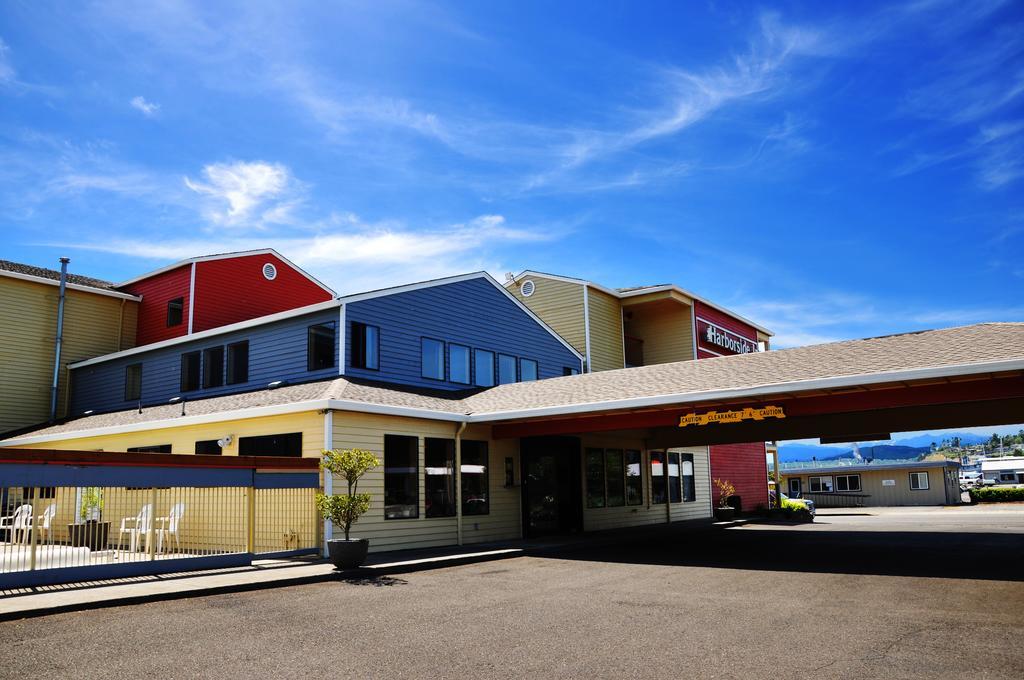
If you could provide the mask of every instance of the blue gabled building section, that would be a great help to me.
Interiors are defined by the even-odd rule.
[[[478,386],[475,357],[492,355],[497,383],[499,356],[515,359],[516,381],[530,377],[523,367],[535,368],[538,380],[581,370],[582,359],[571,347],[484,272],[341,298],[342,303],[261,323],[257,320],[219,331],[206,331],[199,337],[168,341],[150,349],[143,347],[83,362],[72,368],[70,416],[77,417],[88,411],[99,413],[167,403],[173,396],[189,400],[265,389],[274,382],[298,383],[344,376],[421,388],[460,390]],[[334,331],[333,365],[309,371],[310,326],[326,325]],[[377,330],[376,370],[353,366],[353,330],[359,323]],[[227,382],[227,347],[243,341],[249,343],[247,380],[232,385]],[[224,348],[223,385],[203,387],[207,349]],[[431,339],[443,352],[443,368],[439,379],[424,376],[422,350],[423,338]],[[182,391],[182,355],[200,351],[200,386],[195,390]],[[450,352],[455,348],[469,353],[471,367],[465,383],[453,379]],[[141,364],[141,394],[138,400],[125,396],[128,368]]]
[[[469,348],[471,356],[471,367],[475,363],[472,357],[478,351],[515,357],[518,365],[521,360],[537,362],[538,379],[563,376],[567,369],[581,370],[581,358],[558,336],[521,305],[487,274],[481,273],[447,283],[441,282],[400,288],[391,293],[383,292],[341,299],[345,305],[346,335],[346,376],[421,387],[444,389],[464,389],[476,383],[472,369],[469,384],[451,381],[450,345]],[[353,324],[365,324],[379,329],[379,370],[353,367]],[[444,342],[444,379],[423,377],[421,347],[423,338]]]

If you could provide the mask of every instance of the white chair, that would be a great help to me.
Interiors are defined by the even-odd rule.
[[[152,504],[144,504],[137,516],[124,518],[121,521],[118,539],[118,547],[123,546],[122,539],[123,535],[127,533],[129,536],[129,550],[133,552],[137,551],[141,543],[144,548],[148,548],[148,535],[151,527],[153,510]]]
[[[39,532],[39,536],[40,542],[46,542],[50,537],[50,533],[51,523],[57,512],[57,503],[51,503],[46,508],[42,514],[38,516],[36,526]]]
[[[168,516],[156,518],[157,527],[155,530],[157,537],[157,552],[163,552],[164,539],[165,535],[168,536],[168,549],[170,546],[170,537],[173,537],[176,550],[180,551],[179,529],[181,521],[185,513],[186,507],[185,503],[177,503],[172,507]]]
[[[0,529],[8,529],[10,533],[10,542],[16,543],[22,540],[27,540],[30,535],[33,515],[33,507],[29,504],[22,504],[16,508],[12,515],[0,518]],[[19,540],[19,533],[22,535]]]

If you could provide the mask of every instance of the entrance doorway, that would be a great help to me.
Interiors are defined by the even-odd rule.
[[[788,495],[792,498],[800,498],[802,489],[801,488],[801,478],[790,478],[789,483],[789,493]]]
[[[526,538],[582,532],[582,501],[580,468],[581,462],[581,445],[579,439],[572,437],[538,437],[520,439],[522,469],[522,501],[524,534]]]

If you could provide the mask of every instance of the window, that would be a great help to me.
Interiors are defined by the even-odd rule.
[[[598,508],[605,507],[605,478],[604,453],[602,449],[587,449],[585,463],[586,487],[586,503],[588,508]]]
[[[181,355],[180,390],[184,392],[198,390],[200,382],[200,351],[186,353]]]
[[[354,321],[352,327],[351,353],[352,353],[351,363],[354,368],[360,368],[370,370],[379,370],[379,328]]]
[[[579,369],[574,367],[563,367],[562,375],[564,376],[579,375]]]
[[[493,352],[481,350],[474,350],[474,362],[475,384],[482,387],[489,387],[495,385],[494,366],[494,356]]]
[[[857,492],[861,491],[861,480],[859,474],[855,474],[851,475],[837,475],[835,478],[835,487],[837,491],[844,492]]]
[[[172,453],[172,444],[163,444],[161,445],[154,445],[133,447],[129,447],[125,450],[128,452],[153,453]]]
[[[470,348],[461,345],[449,344],[449,381],[457,383],[470,384]]]
[[[426,518],[439,517],[450,517],[456,515],[456,498],[454,469],[455,465],[455,441],[450,439],[425,438],[424,442],[425,456],[425,514]]]
[[[302,453],[302,432],[246,437],[239,438],[239,456],[268,456],[301,457]]]
[[[444,366],[444,343],[438,340],[427,338],[421,338],[421,376],[427,378],[439,380],[444,380],[445,373]]]
[[[171,327],[181,325],[183,321],[183,297],[179,297],[174,299],[169,300],[167,304],[166,325],[167,327]]]
[[[650,456],[651,460],[650,468],[651,470],[651,504],[664,504],[666,499],[666,490],[664,474],[664,452],[651,452]]]
[[[1012,471],[1000,471],[999,478],[999,482],[1016,482],[1016,473]]]
[[[217,440],[204,440],[195,442],[195,453],[199,455],[222,455],[222,449]]]
[[[605,464],[607,484],[607,507],[619,507],[625,505],[625,476],[623,451],[618,449],[606,449],[605,454]]]
[[[307,361],[307,371],[323,370],[335,367],[335,323],[329,323],[313,325],[308,328]]]
[[[244,383],[248,381],[249,349],[249,344],[247,340],[227,345],[227,384],[234,384]]]
[[[813,493],[832,493],[834,490],[833,485],[833,481],[831,476],[808,477],[809,491]]]
[[[678,503],[682,501],[680,469],[680,454],[677,452],[668,452],[668,476],[669,498],[670,503]]]
[[[418,458],[418,441],[416,437],[393,435],[384,435],[384,519],[405,519],[419,517]]]
[[[203,387],[208,388],[221,387],[224,383],[224,346],[219,346],[204,350],[203,355]]]
[[[56,487],[21,487],[22,498],[26,500],[37,499],[52,499],[56,498]],[[38,490],[38,495],[33,495],[35,490]]]
[[[685,454],[681,454],[682,493],[684,502],[691,502],[696,500],[694,466],[694,459],[693,454]]]
[[[498,354],[498,384],[507,384],[516,382],[517,373],[516,360],[514,356]]]
[[[520,377],[521,381],[534,381],[538,379],[538,361],[527,359],[520,359]]]
[[[642,463],[641,452],[637,450],[626,450],[625,455],[626,497],[626,505],[643,505],[642,473]]]
[[[465,516],[472,515],[489,515],[488,444],[484,441],[462,440],[461,463],[462,513]]]
[[[125,386],[124,397],[126,401],[133,401],[141,398],[141,389],[142,367],[142,363],[137,363],[126,366],[125,373]]]
[[[929,488],[928,472],[909,472],[910,486],[911,490],[928,490]]]

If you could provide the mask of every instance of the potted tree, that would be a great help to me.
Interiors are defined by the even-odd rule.
[[[359,449],[322,450],[321,466],[325,473],[345,478],[347,485],[347,493],[330,495],[320,493],[316,494],[316,505],[321,516],[343,530],[345,539],[332,539],[327,541],[329,557],[336,568],[343,569],[358,567],[365,561],[368,549],[368,539],[350,539],[350,527],[369,509],[371,494],[357,492],[359,479],[369,470],[381,464],[378,458],[370,451]]]
[[[68,526],[70,541],[73,547],[87,547],[93,550],[104,550],[107,545],[110,523],[100,521],[104,504],[103,491],[102,487],[84,487],[81,492],[79,514],[79,521]]]
[[[727,503],[731,497],[735,495],[735,486],[727,480],[719,479],[714,479],[713,481],[719,493],[718,505],[714,510],[714,516],[719,521],[731,521],[735,516],[735,509]]]

